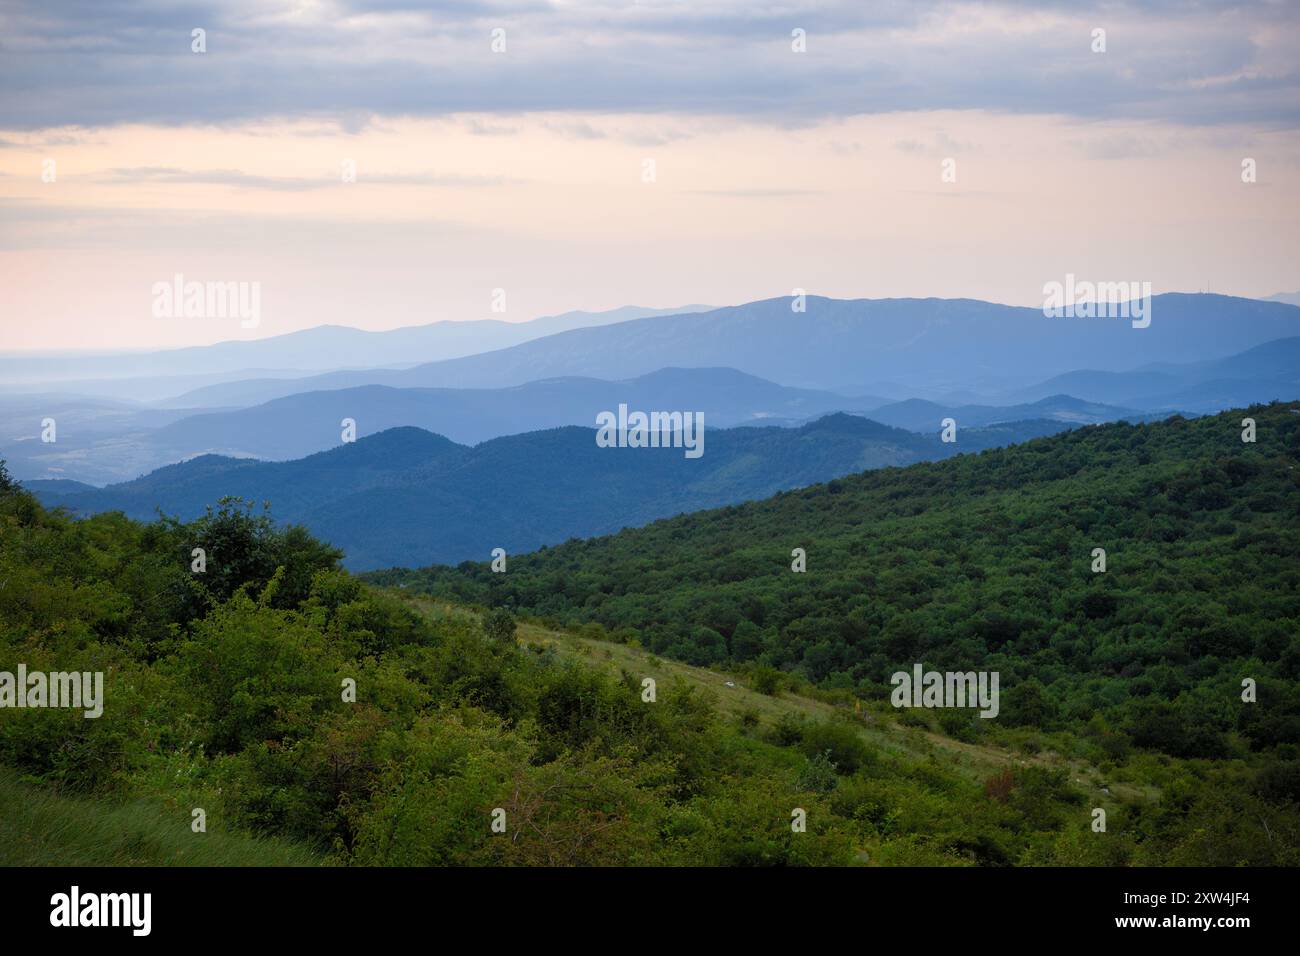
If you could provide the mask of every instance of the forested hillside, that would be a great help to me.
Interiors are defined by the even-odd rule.
[[[941,736],[929,717],[806,687],[795,675],[751,669],[733,679],[660,660],[642,649],[543,630],[498,611],[484,615],[387,596],[338,568],[338,551],[229,499],[196,521],[139,523],[111,513],[75,520],[45,509],[0,472],[0,672],[84,671],[104,674],[103,715],[92,720],[69,708],[0,709],[0,863],[85,864],[689,864],[722,865],[1284,864],[1297,862],[1296,760],[1276,745],[1252,754],[1234,739],[1228,760],[1204,761],[1125,751],[1103,726],[1077,735],[1029,727],[992,730],[977,744],[944,718]],[[1111,814],[1107,833],[1089,830],[1098,804]],[[194,570],[197,547],[205,549],[206,567]],[[648,697],[646,676],[660,681]]]
[[[506,607],[564,625],[591,624],[692,664],[754,664],[798,674],[824,687],[882,699],[891,673],[919,661],[941,670],[1000,670],[1005,703],[999,723],[1095,732],[1121,751],[1131,745],[1189,757],[1225,758],[1263,749],[1294,759],[1300,738],[1300,406],[1277,404],[1200,419],[1093,426],[1007,448],[938,462],[873,471],[739,506],[687,515],[610,536],[513,557],[503,575],[480,563],[374,576],[451,600]],[[1258,703],[1243,705],[1241,683],[1248,677],[1259,683]],[[1257,421],[1257,441],[1242,442],[1242,418]],[[806,549],[807,572],[791,571],[794,548]],[[1106,551],[1106,571],[1093,571],[1098,547]]]

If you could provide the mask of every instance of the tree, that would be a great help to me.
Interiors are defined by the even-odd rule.
[[[487,638],[492,642],[496,644],[515,647],[516,622],[512,615],[505,608],[496,608],[484,616],[482,624],[483,630]]]

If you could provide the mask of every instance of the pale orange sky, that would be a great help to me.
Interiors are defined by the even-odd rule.
[[[802,290],[835,297],[960,296],[1037,306],[1045,283],[1065,277],[1150,282],[1154,292],[1203,290],[1256,297],[1300,289],[1300,82],[1296,6],[1264,2],[1233,4],[962,2],[863,5],[853,0],[681,3],[664,0],[412,5],[404,0],[196,0],[184,7],[146,0],[53,6],[18,0],[0,10],[0,132],[0,350],[171,346],[273,335],[330,322],[377,329],[449,319],[523,319],[575,309],[738,303]],[[179,273],[188,280],[261,283],[262,322],[252,330],[233,319],[155,319],[150,290]],[[509,48],[493,54],[489,36],[508,27]],[[208,29],[204,54],[190,49],[196,23]],[[1091,49],[1098,23],[1109,31],[1104,53]],[[1256,160],[1257,182],[1242,183],[1241,162]],[[506,313],[489,311],[494,289],[505,289]],[[791,28],[806,29],[806,51],[794,53]],[[943,160],[955,160],[956,182],[940,181]],[[357,183],[342,182],[343,161],[356,161]],[[45,160],[55,162],[56,181],[42,182]],[[646,160],[655,163],[655,182],[642,182]]]
[[[444,319],[499,318],[519,320],[575,308],[738,302],[788,293],[796,287],[836,297],[965,296],[1019,304],[1038,303],[1043,283],[1066,274],[1151,281],[1156,291],[1202,289],[1259,297],[1298,286],[1300,149],[1295,135],[1223,128],[1200,133],[1141,124],[949,112],[851,118],[789,129],[719,119],[543,115],[390,121],[352,136],[306,124],[177,130],[135,126],[76,133],[4,134],[15,146],[0,153],[5,198],[0,226],[0,270],[5,276],[0,348],[126,348],[265,336],[328,322],[377,329]],[[241,330],[236,320],[155,319],[150,310],[152,284],[179,272],[188,279],[261,282],[264,316],[259,329]],[[1257,160],[1258,182],[1242,183],[1240,163],[1247,155]],[[494,288],[506,289],[506,314],[489,311]],[[945,158],[955,159],[957,182],[940,181]],[[356,161],[357,182],[342,182],[342,162]],[[56,182],[40,181],[46,158],[56,161]],[[643,182],[644,161],[655,163],[655,182]]]

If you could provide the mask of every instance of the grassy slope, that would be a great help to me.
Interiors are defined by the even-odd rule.
[[[715,668],[703,668],[664,659],[642,648],[584,637],[572,632],[552,630],[531,622],[519,622],[518,633],[519,643],[554,648],[557,653],[581,659],[586,665],[615,672],[626,671],[640,678],[652,677],[661,688],[679,680],[708,693],[721,713],[738,721],[744,714],[756,715],[761,724],[774,727],[786,714],[798,718],[825,718],[849,713],[849,708],[787,690],[773,697],[746,687],[741,678]],[[962,742],[933,731],[899,722],[898,713],[887,704],[863,702],[858,721],[863,739],[883,753],[924,760],[933,759],[980,782],[1007,766],[1035,763],[1069,771],[1071,781],[1092,798],[1092,805],[1110,808],[1118,801],[1142,800],[1157,795],[1148,788],[1104,778],[1095,766],[1047,749],[1032,754],[1001,747]],[[429,615],[478,616],[473,610],[424,598],[407,598],[414,607]],[[1101,792],[1102,785],[1110,790],[1109,796]]]
[[[186,813],[178,813],[146,799],[120,803],[77,797],[25,783],[11,770],[0,768],[0,866],[322,866],[324,859],[313,852],[286,842],[224,832],[192,833]]]
[[[25,783],[12,771],[0,767],[0,866],[308,866],[325,864],[325,857],[289,842],[221,832],[192,834],[186,814],[152,800],[115,801],[88,799]],[[644,649],[522,623],[517,634],[521,644],[547,648],[596,668],[654,678],[661,688],[680,681],[706,692],[724,716],[738,721],[746,717],[770,728],[787,716],[812,719],[847,713],[846,707],[786,690],[774,697],[751,690],[738,678],[721,671],[665,660]],[[1095,767],[1047,749],[1033,755],[998,746],[964,743],[920,727],[903,725],[886,705],[868,704],[857,719],[862,737],[881,752],[913,760],[936,761],[974,780],[982,780],[1004,767],[1033,763],[1068,770],[1073,784],[1092,797],[1092,805],[1111,807],[1153,796],[1125,783],[1104,779]],[[413,606],[431,617],[477,617],[473,610],[424,599],[412,599]],[[1111,790],[1108,797],[1099,790],[1104,783]]]

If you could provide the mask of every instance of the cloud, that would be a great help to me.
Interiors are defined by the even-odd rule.
[[[720,197],[752,199],[781,198],[794,198],[821,194],[822,190],[767,188],[737,188],[729,189],[691,190],[694,194]]]
[[[60,132],[38,137],[29,135],[26,141],[18,141],[0,137],[0,149],[17,149],[35,151],[43,151],[50,148],[86,145],[93,141],[84,136],[68,132]]]
[[[655,147],[693,138],[698,132],[675,126],[670,128],[641,125],[630,129],[625,127],[599,128],[584,119],[569,121],[547,121],[542,124],[545,129],[566,139],[584,141],[614,140],[641,147]]]
[[[207,170],[190,170],[167,167],[130,167],[109,170],[95,180],[100,183],[131,185],[143,183],[221,185],[243,188],[292,192],[335,187],[341,184],[341,176],[309,178],[305,177],[277,177],[257,175],[231,169]],[[461,188],[496,186],[521,181],[504,177],[425,173],[367,175],[364,170],[358,169],[356,184],[397,185],[419,185]]]
[[[953,156],[964,153],[979,152],[981,148],[976,144],[954,140],[944,131],[940,130],[935,132],[929,142],[916,139],[908,139],[895,142],[895,148],[906,153],[939,156]]]
[[[707,4],[602,0],[581,4],[479,0],[323,0],[314,4],[269,4],[247,0],[68,0],[55,6],[41,0],[15,0],[6,6],[0,37],[0,130],[143,123],[178,125],[316,118],[358,131],[378,117],[552,111],[631,112],[745,117],[789,126],[820,117],[919,110],[981,110],[1208,125],[1232,122],[1287,129],[1300,123],[1300,5],[1289,3],[1057,2],[860,2],[856,0],[716,0]],[[1107,30],[1107,52],[1091,52],[1091,30],[1098,25]],[[207,30],[207,53],[190,52],[190,30]],[[793,53],[789,37],[795,27],[807,31],[807,52]],[[506,30],[507,51],[492,53],[491,30]]]
[[[1071,145],[1078,149],[1081,153],[1091,159],[1110,160],[1145,158],[1161,155],[1168,147],[1148,137],[1130,134],[1126,135],[1112,134],[1081,140],[1072,140]]]
[[[465,122],[465,128],[474,135],[483,136],[512,136],[518,134],[518,127],[489,123],[478,117],[469,117]]]
[[[568,123],[548,122],[543,125],[550,131],[567,139],[584,140],[602,140],[607,138],[607,134],[603,131],[597,129],[585,121],[569,122]]]
[[[330,250],[416,248],[446,241],[462,242],[477,237],[497,235],[482,228],[457,221],[424,216],[400,220],[344,218],[321,215],[308,218],[221,212],[199,209],[136,209],[48,202],[0,196],[0,250],[87,249],[209,253],[222,250],[244,253],[249,250],[322,249]]]

